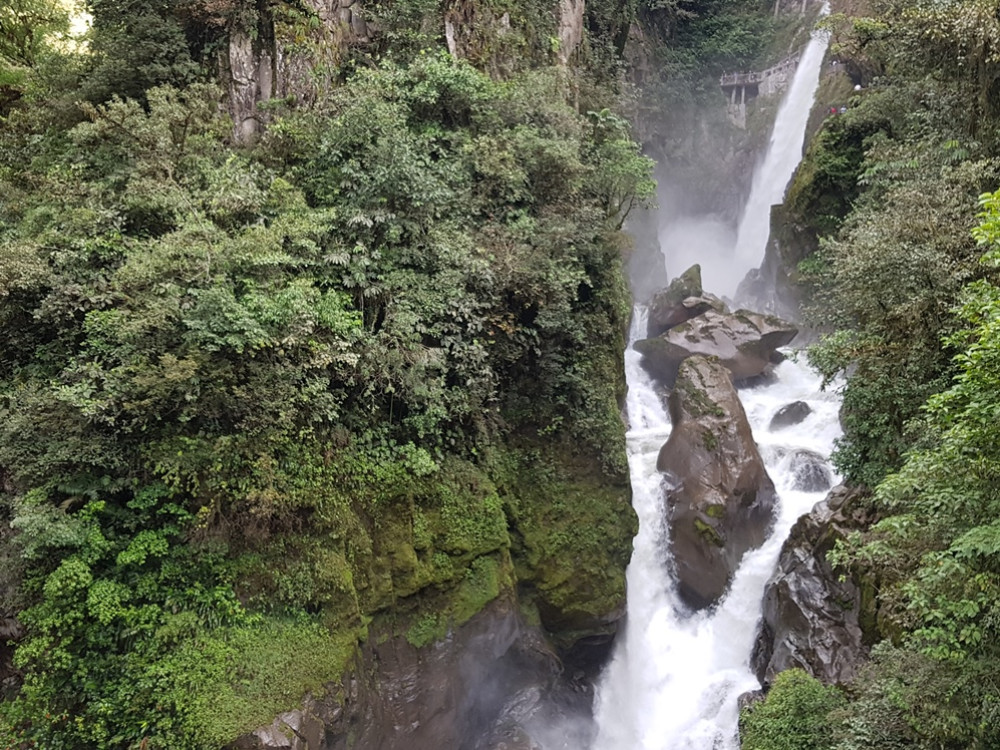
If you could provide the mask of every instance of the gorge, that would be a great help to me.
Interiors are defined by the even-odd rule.
[[[0,610],[0,747],[10,750],[859,750],[992,750],[1000,746],[998,327],[1000,312],[1000,11],[995,0],[635,0],[156,0],[11,0],[0,5]]]
[[[625,367],[630,388],[626,406],[634,504],[641,522],[628,575],[629,609],[627,629],[596,695],[597,749],[700,750],[737,748],[738,696],[761,687],[750,669],[750,653],[754,644],[763,594],[791,525],[825,496],[833,478],[821,462],[818,473],[829,475],[815,485],[805,480],[802,456],[814,456],[825,463],[839,434],[838,401],[833,392],[820,390],[821,380],[800,362],[786,361],[776,367],[769,383],[739,389],[741,414],[722,409],[712,432],[687,431],[681,443],[727,440],[715,431],[748,419],[754,435],[743,437],[751,451],[755,439],[777,490],[776,508],[767,507],[751,546],[730,561],[731,577],[707,604],[693,609],[676,582],[678,525],[684,523],[704,529],[709,518],[682,521],[667,509],[676,502],[677,482],[688,484],[699,480],[699,472],[710,475],[730,470],[746,474],[736,458],[717,448],[693,467],[684,461],[688,474],[663,474],[664,443],[679,415],[671,402],[672,419],[666,415],[661,395],[634,344],[647,335],[647,307],[641,300],[635,309]],[[735,244],[726,255],[704,258],[703,263],[725,265],[730,278],[742,276],[763,259],[772,204],[780,201],[801,154],[802,140],[828,38],[818,32],[808,45],[778,113],[769,146],[755,174]],[[797,424],[777,430],[770,425],[776,412],[790,403],[808,403],[808,415]],[[718,386],[696,395],[676,387],[670,399],[707,403],[717,410],[724,401]],[[717,498],[722,513],[733,514],[738,488],[730,485]],[[696,556],[694,578],[708,576],[706,557]],[[717,348],[729,324],[721,314],[720,331],[707,340]],[[749,374],[730,364],[730,376],[738,381]],[[663,247],[664,263],[673,262],[669,243]],[[743,517],[734,522],[744,531],[751,522]],[[684,239],[698,246],[698,236],[693,232]]]

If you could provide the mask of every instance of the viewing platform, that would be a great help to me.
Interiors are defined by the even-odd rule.
[[[738,99],[745,101],[748,96],[755,96],[759,94],[770,95],[786,88],[798,65],[801,55],[801,51],[784,59],[772,67],[759,71],[750,71],[726,73],[721,76],[719,82],[722,89],[735,101],[739,91]]]
[[[773,96],[788,87],[798,66],[801,55],[801,50],[765,70],[725,73],[720,77],[719,84],[729,100],[729,116],[738,127],[745,127],[746,115],[746,102],[758,96]]]

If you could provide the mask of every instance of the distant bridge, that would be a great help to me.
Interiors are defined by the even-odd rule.
[[[745,101],[748,95],[757,96],[763,83],[767,95],[785,87],[790,76],[796,69],[801,55],[801,51],[786,58],[777,64],[767,69],[759,71],[739,72],[723,74],[720,78],[720,85],[735,102],[736,96],[736,90],[741,89],[739,99]]]
[[[771,96],[785,89],[790,83],[800,59],[801,51],[799,51],[766,70],[725,73],[720,78],[720,85],[729,100],[728,112],[731,121],[739,127],[744,128],[746,124],[746,100],[762,95]]]

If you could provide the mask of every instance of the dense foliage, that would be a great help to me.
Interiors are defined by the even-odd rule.
[[[1000,406],[1000,193],[993,192],[1000,181],[1000,122],[996,108],[1000,66],[1000,8],[995,1],[872,2],[868,18],[833,17],[837,52],[865,86],[846,113],[827,123],[811,148],[788,196],[792,216],[820,236],[819,251],[801,264],[800,273],[812,286],[812,319],[832,331],[810,354],[826,375],[847,374],[842,417],[845,435],[834,458],[848,480],[872,489],[870,503],[879,520],[872,528],[853,534],[835,555],[836,562],[873,596],[866,617],[879,644],[860,676],[844,688],[845,705],[816,711],[829,730],[828,747],[843,750],[866,748],[982,749],[1000,747],[1000,650],[1000,535],[997,528]],[[804,683],[793,690],[795,701],[806,702],[813,689]],[[776,713],[791,701],[782,691],[771,711]]]
[[[765,702],[752,707],[743,714],[740,724],[741,750],[830,750],[832,722],[827,716],[843,703],[843,697],[835,687],[825,686],[802,670],[792,669],[781,673],[776,677]]]
[[[954,310],[962,286],[986,273],[968,230],[974,224],[976,196],[995,187],[1000,177],[1000,150],[994,113],[978,108],[980,86],[993,72],[971,74],[969,66],[954,67],[949,61],[966,53],[962,38],[943,36],[934,55],[917,50],[917,40],[942,33],[939,14],[919,11],[911,3],[878,3],[879,16],[841,24],[838,50],[844,55],[864,48],[866,57],[855,67],[863,72],[874,65],[882,71],[852,103],[846,114],[831,121],[813,144],[805,166],[788,193],[795,220],[815,225],[824,239],[820,253],[808,260],[805,268],[818,288],[812,311],[814,322],[839,331],[813,352],[813,360],[828,376],[848,367],[858,370],[845,389],[843,418],[846,434],[836,457],[847,479],[874,487],[887,472],[899,467],[912,438],[905,429],[926,399],[945,385],[951,373],[951,353],[940,341],[960,325]],[[966,3],[954,1],[953,14],[969,13]],[[1000,71],[1000,60],[986,63]]]
[[[175,748],[219,746],[339,677],[375,617],[419,646],[442,636],[520,580],[526,601],[567,645],[620,603],[634,520],[628,511],[619,394],[619,356],[628,307],[620,266],[622,221],[651,191],[650,166],[629,137],[627,123],[607,108],[572,109],[563,73],[546,67],[501,81],[436,50],[360,69],[306,108],[272,103],[269,130],[253,148],[235,148],[217,87],[197,81],[201,46],[161,4],[97,2],[92,53],[60,52],[62,76],[29,75],[22,99],[0,121],[0,426],[1,536],[3,623],[16,614],[23,632],[14,658],[24,684],[0,706],[0,740],[15,748]]]

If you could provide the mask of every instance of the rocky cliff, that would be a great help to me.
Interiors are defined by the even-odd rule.
[[[417,648],[404,639],[376,630],[357,656],[357,669],[347,679],[334,683],[323,696],[307,697],[301,708],[281,714],[272,724],[258,729],[229,746],[231,750],[347,750],[351,748],[406,748],[410,750],[493,750],[535,747],[532,737],[545,729],[547,723],[587,716],[590,695],[585,684],[564,673],[563,666],[537,626],[527,625],[511,596],[502,596],[444,639],[426,648]]]
[[[872,606],[871,594],[848,575],[834,568],[827,555],[849,531],[865,528],[871,521],[859,500],[860,492],[840,486],[836,488],[807,515],[798,520],[782,548],[777,567],[765,590],[763,604],[763,617],[750,663],[762,684],[770,686],[778,672],[798,667],[827,684],[850,682],[865,661],[869,643],[863,630],[864,612]]]

